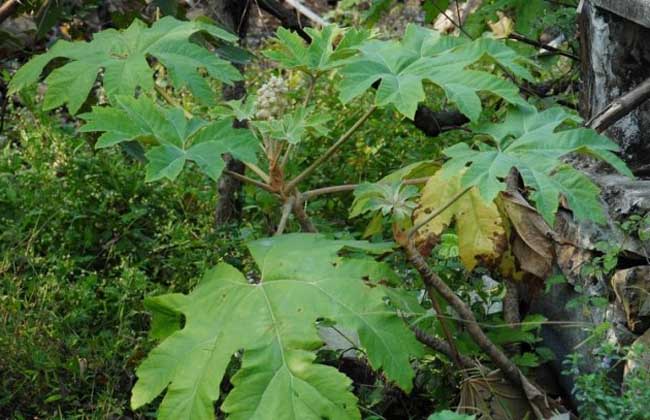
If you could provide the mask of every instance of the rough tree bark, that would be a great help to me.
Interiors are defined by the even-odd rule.
[[[248,12],[250,8],[250,1],[236,0],[216,0],[208,2],[208,12],[216,21],[238,35],[240,39],[240,46],[244,43],[248,27]],[[240,219],[242,207],[241,192],[241,182],[228,175],[223,175],[220,179],[218,185],[219,198],[215,211],[215,225],[220,226]],[[223,86],[223,100],[241,99],[246,93],[245,81],[240,81],[231,86]],[[244,164],[228,154],[223,157],[229,170],[243,174],[245,170]],[[239,69],[243,72],[243,66],[239,65]]]
[[[584,117],[588,119],[599,113],[613,100],[630,91],[650,77],[650,8],[650,3],[645,0],[591,0],[584,3],[580,19],[580,32],[582,48],[582,66],[583,84],[581,103],[581,111]],[[623,156],[633,170],[650,165],[650,142],[646,136],[650,131],[650,102],[646,102],[608,129],[605,133],[617,142],[623,150]]]
[[[595,245],[600,240],[620,246],[622,251],[617,270],[638,266],[648,266],[648,254],[650,243],[643,243],[622,232],[618,224],[633,214],[645,214],[650,212],[650,180],[628,178],[614,173],[609,167],[591,162],[579,161],[584,170],[601,188],[608,219],[607,226],[575,222],[569,211],[561,210],[554,230],[568,243],[555,245],[557,260],[556,270],[567,278],[567,283],[554,286],[548,294],[538,297],[531,310],[544,315],[551,321],[582,323],[594,326],[608,321],[612,327],[607,334],[607,340],[620,345],[630,345],[637,337],[630,329],[623,306],[612,289],[611,276],[596,275],[585,276],[581,270],[583,264],[599,254]],[[582,75],[583,84],[580,110],[586,121],[598,115],[613,101],[643,84],[650,76],[650,3],[646,0],[585,0],[579,17]],[[646,101],[606,130],[605,134],[621,146],[623,158],[638,176],[643,175],[644,168],[650,167],[650,102]],[[545,345],[553,350],[557,358],[553,365],[566,394],[570,395],[574,378],[561,375],[563,359],[577,350],[595,368],[599,367],[592,351],[600,342],[588,341],[589,334],[584,328],[548,325],[541,330]],[[587,296],[605,298],[610,303],[604,307],[590,307],[586,312],[584,306],[567,307],[567,302]]]

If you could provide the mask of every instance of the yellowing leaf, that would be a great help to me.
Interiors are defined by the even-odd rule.
[[[488,25],[496,38],[500,39],[503,38],[507,38],[513,32],[514,28],[514,24],[513,20],[502,12],[497,10],[497,16],[500,18],[495,22],[489,21]]]
[[[455,221],[459,243],[460,257],[467,270],[472,270],[479,261],[489,265],[497,262],[506,245],[506,236],[501,217],[495,203],[484,201],[476,188],[472,188],[445,211],[421,228],[416,239],[417,243],[424,243],[432,239],[437,240],[446,228]],[[461,191],[461,174],[448,179],[439,171],[431,177],[423,189],[420,204],[414,215],[416,224],[422,221]]]

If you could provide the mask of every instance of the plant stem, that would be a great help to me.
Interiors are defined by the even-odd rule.
[[[309,80],[309,85],[307,93],[302,105],[303,108],[306,108],[311,100],[312,99],[318,77],[317,75],[308,74]],[[290,154],[294,148],[294,144],[289,144],[281,160],[280,164],[282,169],[284,169],[289,159]]]
[[[297,219],[301,227],[301,230],[305,232],[316,233],[318,232],[316,228],[313,224],[311,220],[303,208],[304,200],[302,200],[300,192],[296,190],[296,198],[293,203],[293,212]]]
[[[326,194],[334,193],[351,191],[357,188],[361,184],[344,184],[342,185],[325,187],[304,192],[302,195],[303,199],[307,199]],[[416,178],[404,180],[402,183],[404,185],[415,185],[422,184],[426,183],[429,179],[429,177],[424,177],[420,178]]]
[[[232,171],[224,168],[223,173],[228,175],[242,182],[249,183],[267,191],[273,193],[277,193],[269,185],[264,183],[248,177],[237,172]]]
[[[571,59],[579,62],[580,58],[574,54],[551,46],[528,38],[520,34],[512,32],[508,37],[508,38],[516,40],[526,44],[534,46],[556,54],[564,56]]]
[[[275,236],[281,235],[286,227],[287,221],[288,221],[288,217],[292,210],[295,199],[295,197],[289,197],[283,205],[281,218],[276,231]]]
[[[251,170],[261,178],[264,182],[268,184],[270,180],[270,179],[269,175],[264,172],[263,170],[253,163],[243,162],[246,167]]]
[[[303,180],[316,170],[321,164],[329,159],[352,135],[372,114],[377,109],[373,105],[366,113],[362,115],[358,121],[345,133],[321,156],[302,172],[287,184],[285,190],[287,191],[291,191]]]
[[[445,319],[441,317],[442,313],[442,309],[437,299],[436,293],[434,289],[430,287],[425,287],[428,295],[436,314],[436,316],[440,324],[441,328],[449,347],[451,355],[451,359],[459,366],[463,366],[463,362],[461,358],[460,354],[456,346],[452,335],[448,327]]]
[[[428,334],[420,328],[415,327],[411,327],[411,329],[414,333],[417,340],[428,347],[436,351],[444,354],[454,361],[455,353],[451,346],[447,342],[436,337]],[[476,363],[471,359],[465,356],[459,355],[459,366],[467,369],[476,367]]]
[[[309,85],[308,89],[307,94],[303,102],[303,108],[307,108],[308,105],[312,98],[315,88],[318,77],[316,74],[316,76],[309,74]]]
[[[432,220],[438,216],[452,205],[465,194],[470,191],[473,186],[469,186],[464,189],[458,193],[454,196],[446,203],[410,229],[407,235],[408,241],[410,242],[417,231]]]

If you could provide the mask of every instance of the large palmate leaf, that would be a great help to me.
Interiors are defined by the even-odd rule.
[[[437,241],[446,229],[455,221],[461,260],[468,270],[472,270],[479,262],[488,265],[496,264],[507,246],[506,234],[500,214],[495,204],[482,198],[476,187],[472,189],[457,200],[447,209],[435,218],[427,223],[418,230],[416,241],[422,243],[433,240]],[[428,215],[445,205],[462,190],[459,174],[447,180],[440,171],[429,179],[422,192],[418,208],[414,214],[414,222],[417,224],[426,219]]]
[[[475,130],[493,137],[494,145],[482,144],[479,150],[473,149],[463,142],[443,150],[450,159],[444,166],[445,174],[453,175],[462,169],[468,167],[461,180],[462,187],[476,185],[485,200],[492,201],[505,187],[503,180],[512,168],[517,168],[527,186],[532,189],[531,197],[542,216],[552,227],[559,202],[560,194],[564,195],[578,219],[603,222],[602,210],[598,197],[599,189],[586,177],[572,168],[562,164],[561,158],[571,153],[585,154],[603,160],[622,173],[632,176],[625,163],[614,154],[619,149],[615,143],[591,129],[577,128],[557,130],[564,122],[577,119],[561,108],[553,108],[540,112],[533,110],[512,110],[503,123],[480,125]]]
[[[200,32],[229,42],[237,40],[235,36],[215,26],[200,21],[184,22],[166,16],[149,27],[139,20],[135,20],[128,29],[121,32],[110,29],[97,33],[91,42],[70,42],[59,40],[48,52],[34,57],[16,73],[9,86],[12,93],[36,82],[48,63],[57,58],[68,59],[67,63],[51,72],[45,81],[48,87],[44,100],[44,109],[51,109],[67,104],[69,111],[74,114],[83,105],[99,73],[103,69],[103,84],[107,95],[110,100],[116,95],[134,95],[138,88],[148,91],[154,88],[154,71],[147,61],[149,57],[154,57],[167,68],[171,81],[176,88],[187,87],[195,96],[208,105],[214,104],[214,93],[199,70],[204,68],[211,77],[226,83],[242,78],[237,69],[208,50],[190,40],[193,35]]]
[[[343,102],[347,102],[363,93],[379,81],[379,85],[375,95],[375,101],[378,106],[393,105],[400,113],[413,120],[418,105],[425,97],[423,86],[423,81],[430,81],[443,89],[447,97],[466,115],[472,120],[477,120],[482,110],[481,102],[477,92],[486,91],[498,95],[511,103],[528,107],[526,101],[519,96],[518,88],[510,82],[486,72],[468,69],[468,66],[485,57],[489,57],[514,73],[523,77],[530,78],[530,73],[519,63],[525,60],[505,45],[493,39],[482,39],[472,42],[467,42],[455,37],[445,37],[434,31],[414,25],[409,25],[401,42],[372,40],[364,43],[359,47],[360,54],[347,60],[347,64],[341,69],[343,79],[340,85],[340,97]]]
[[[409,391],[414,373],[409,363],[410,356],[421,354],[421,349],[406,325],[386,303],[387,289],[374,283],[366,283],[368,273],[381,267],[369,257],[341,258],[338,253],[346,247],[370,253],[383,253],[390,250],[390,246],[359,241],[335,241],[316,234],[292,234],[253,242],[248,246],[260,270],[261,280],[254,284],[232,266],[224,263],[206,273],[201,283],[188,295],[172,294],[149,299],[146,305],[153,310],[157,337],[167,337],[148,356],[137,370],[138,380],[133,390],[131,404],[135,409],[151,401],[168,388],[158,413],[160,419],[214,419],[213,402],[219,398],[219,385],[234,354],[243,349],[241,368],[231,380],[234,387],[220,408],[232,419],[359,419],[360,415],[351,389],[351,380],[332,367],[314,364],[315,352],[323,343],[318,333],[317,320],[326,319],[347,330],[356,332],[373,368],[383,370],[387,378]],[[185,320],[181,330],[181,315]]]
[[[295,68],[314,75],[331,69],[341,64],[342,60],[356,53],[356,47],[371,36],[368,30],[348,29],[344,30],[333,25],[328,25],[321,29],[304,28],[311,38],[309,45],[296,33],[281,27],[277,30],[274,49],[264,51],[265,55],[287,68]]]
[[[137,99],[127,96],[115,96],[115,107],[94,107],[92,112],[79,115],[87,122],[79,131],[86,132],[104,132],[97,141],[96,148],[105,148],[122,142],[138,140],[144,145],[154,144],[146,154],[148,160],[146,176],[147,182],[166,178],[173,180],[178,176],[187,161],[193,161],[207,175],[214,180],[218,179],[225,166],[222,154],[229,153],[241,160],[252,163],[256,162],[257,140],[249,130],[232,128],[233,119],[226,119],[209,123],[195,118],[188,120],[181,108],[164,108],[157,105],[150,99],[144,96]]]

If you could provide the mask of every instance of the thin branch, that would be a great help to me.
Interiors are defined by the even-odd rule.
[[[372,106],[365,114],[361,116],[359,120],[345,133],[322,155],[307,168],[287,184],[285,191],[291,191],[303,180],[316,170],[319,166],[330,158],[334,154],[338,151],[338,150],[352,135],[372,114],[375,111],[376,107]]]
[[[586,126],[594,129],[599,132],[603,132],[631,112],[650,98],[650,78],[649,78],[627,93],[616,99],[612,102],[600,112],[593,117],[586,124]]]
[[[414,226],[408,231],[407,236],[408,240],[410,241],[418,230],[445,211],[446,210],[465,194],[471,190],[472,186],[467,187],[455,195],[446,203],[435,211],[430,214],[423,220],[418,223]]]
[[[435,3],[437,2],[433,2],[432,4],[439,12],[441,14],[455,27],[462,33],[470,39],[472,40],[474,39],[462,26],[461,22],[457,22],[448,15],[445,10],[444,10]]]
[[[242,182],[245,182],[256,186],[267,191],[273,193],[277,193],[269,185],[264,183],[248,177],[237,172],[232,171],[228,169],[223,169],[223,173],[228,175]]]
[[[520,34],[512,32],[508,37],[511,39],[519,41],[526,44],[531,45],[562,56],[569,58],[578,62],[580,61],[580,58],[574,54],[551,46],[532,39],[530,39]]]
[[[325,187],[304,192],[302,195],[303,199],[305,200],[321,195],[333,193],[352,191],[357,188],[361,184],[345,184],[343,185]],[[423,177],[421,178],[416,178],[404,180],[402,183],[404,185],[413,185],[424,184],[431,178],[427,177]]]
[[[314,22],[321,26],[326,26],[328,22],[306,6],[302,4],[299,0],[285,0],[288,4],[295,8],[299,13],[305,16]]]
[[[279,19],[284,27],[296,31],[305,41],[310,42],[311,38],[304,30],[294,11],[288,9],[277,0],[256,0],[259,7],[273,16]]]
[[[442,309],[438,301],[438,297],[435,290],[431,287],[427,287],[426,290],[434,310],[444,336],[447,342],[451,355],[451,359],[459,366],[463,366],[463,361],[459,352],[456,346],[452,335],[448,327],[447,323],[445,319],[437,315],[442,315]]]
[[[276,231],[275,236],[282,235],[286,226],[289,216],[292,210],[295,199],[295,197],[289,197],[284,204],[282,208],[282,213],[281,218]]]
[[[429,334],[417,327],[411,327],[411,329],[414,333],[417,340],[428,347],[436,351],[444,354],[451,359],[454,360],[454,352],[447,342]],[[475,368],[476,364],[473,360],[465,356],[461,355],[459,356],[460,367],[467,369]]]

